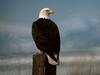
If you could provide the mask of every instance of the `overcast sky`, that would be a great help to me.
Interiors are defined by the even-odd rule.
[[[32,39],[31,30],[32,22],[36,20],[38,18],[38,14],[41,9],[45,7],[48,7],[54,10],[55,10],[55,14],[50,16],[50,17],[58,26],[60,31],[61,37],[61,51],[71,51],[82,50],[99,51],[100,49],[100,0],[0,0],[0,53],[5,53],[28,52],[32,52],[37,49]]]

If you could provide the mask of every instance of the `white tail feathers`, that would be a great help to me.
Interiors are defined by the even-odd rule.
[[[53,65],[57,65],[59,63],[57,62],[51,58],[48,54],[46,54],[49,64]],[[56,59],[57,57],[57,55],[53,55],[55,56]]]
[[[57,54],[54,55],[57,60]]]

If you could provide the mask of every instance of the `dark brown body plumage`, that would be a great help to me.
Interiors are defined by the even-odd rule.
[[[47,55],[51,55],[49,56],[54,59],[56,61],[60,60],[59,59],[60,44],[60,38],[59,31],[57,26],[54,22],[49,19],[43,19],[41,18],[36,21],[32,23],[32,36],[36,44],[37,48],[43,52],[49,54]],[[57,60],[54,56],[54,54],[57,54]]]

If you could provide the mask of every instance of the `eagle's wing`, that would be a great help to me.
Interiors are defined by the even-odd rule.
[[[33,22],[32,27],[32,36],[37,46],[37,47],[41,47],[39,46],[45,44],[48,42],[48,38],[46,37],[44,33],[40,32],[39,26],[38,28],[35,22],[34,24]]]

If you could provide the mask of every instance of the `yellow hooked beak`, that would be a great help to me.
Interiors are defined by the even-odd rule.
[[[54,14],[54,10],[50,10],[49,9],[48,14]]]

